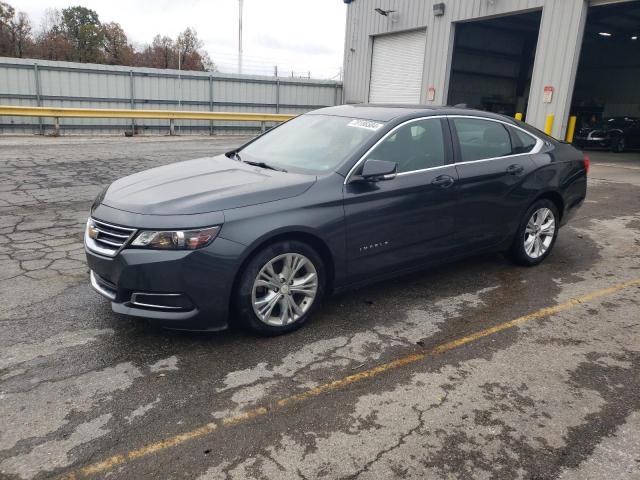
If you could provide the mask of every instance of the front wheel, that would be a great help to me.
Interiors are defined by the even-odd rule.
[[[277,335],[289,332],[301,327],[310,317],[324,295],[325,269],[321,258],[314,249],[304,243],[296,241],[284,241],[275,243],[258,252],[249,262],[242,273],[235,297],[236,310],[243,324],[251,330],[264,335]]]
[[[613,141],[611,150],[615,153],[624,153],[626,149],[626,144],[624,138],[620,137],[622,138],[614,139]]]
[[[527,211],[517,233],[509,253],[512,260],[519,264],[527,266],[532,266],[540,264],[550,253],[555,243],[557,237],[559,225],[559,217],[558,210],[554,203],[546,199],[542,199],[535,202]]]

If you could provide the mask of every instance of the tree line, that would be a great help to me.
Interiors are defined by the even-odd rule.
[[[38,29],[34,29],[31,21],[25,12],[18,12],[9,4],[0,0],[0,56],[23,58],[30,58],[130,66],[206,71],[217,71],[216,66],[203,48],[203,44],[194,28],[187,28],[174,39],[167,36],[156,35],[151,44],[136,47],[131,43],[122,27],[116,22],[102,23],[96,11],[80,6],[67,7],[61,10],[51,9],[46,12],[41,25]]]

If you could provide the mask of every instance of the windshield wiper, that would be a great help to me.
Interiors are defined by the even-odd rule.
[[[248,161],[246,160],[242,162],[247,164],[267,169],[269,169],[277,171],[286,172],[286,170],[278,167],[275,167],[264,162],[260,162]]]
[[[247,160],[243,160],[237,150],[236,150],[225,153],[228,158],[233,158],[244,163],[262,168],[274,170],[276,171],[287,172],[285,169],[273,166],[261,161],[259,162],[251,161]]]

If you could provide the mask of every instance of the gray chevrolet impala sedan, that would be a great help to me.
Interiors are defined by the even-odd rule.
[[[93,204],[84,237],[92,287],[111,301],[114,312],[150,319],[172,329],[220,330],[235,321],[261,334],[275,335],[301,327],[330,293],[483,252],[504,251],[515,263],[533,267],[550,255],[561,226],[569,220],[585,199],[589,160],[581,152],[525,124],[501,115],[460,108],[386,105],[335,106],[304,114],[225,154],[166,165],[117,180],[102,191]]]

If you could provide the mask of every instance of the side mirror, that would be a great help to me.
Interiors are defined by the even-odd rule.
[[[363,181],[374,182],[393,179],[397,174],[397,163],[383,160],[369,159],[364,163],[360,177]]]

